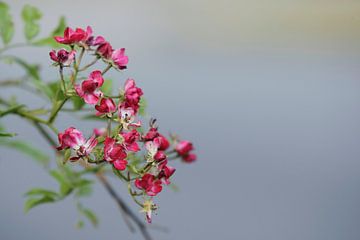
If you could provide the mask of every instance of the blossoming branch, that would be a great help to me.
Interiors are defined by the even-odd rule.
[[[155,120],[150,120],[147,132],[143,130],[143,124],[138,119],[138,114],[143,93],[142,89],[138,87],[134,79],[128,79],[124,81],[124,88],[114,96],[109,96],[102,92],[101,88],[105,81],[104,76],[108,70],[112,68],[123,72],[127,67],[129,60],[124,48],[116,49],[102,36],[94,36],[91,27],[74,29],[67,27],[64,32],[63,36],[55,36],[56,41],[68,47],[58,50],[51,50],[50,57],[54,66],[58,67],[65,101],[76,94],[87,104],[94,107],[94,115],[107,120],[103,129],[95,129],[88,134],[89,138],[85,138],[83,133],[71,126],[58,134],[59,145],[56,150],[63,151],[68,151],[69,161],[73,162],[82,161],[86,166],[91,165],[107,164],[111,165],[115,175],[127,183],[129,193],[135,203],[139,205],[146,215],[146,219],[150,224],[152,213],[157,207],[153,200],[162,190],[164,186],[170,184],[170,180],[176,170],[169,162],[179,158],[184,162],[190,163],[196,160],[196,156],[193,152],[193,146],[191,142],[179,139],[174,135],[166,137],[159,132]],[[82,60],[86,54],[92,55],[94,60],[86,65],[82,66]],[[78,78],[78,73],[88,71],[88,77],[81,82]],[[105,67],[102,71],[93,66],[99,61],[105,62]],[[70,69],[68,78],[64,77],[66,68]]]

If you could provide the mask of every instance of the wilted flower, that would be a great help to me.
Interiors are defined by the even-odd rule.
[[[64,49],[61,49],[57,51],[53,50],[49,53],[50,57],[55,63],[55,65],[65,66],[70,66],[73,61],[74,61],[75,57],[76,51],[73,50],[71,51],[70,52]]]

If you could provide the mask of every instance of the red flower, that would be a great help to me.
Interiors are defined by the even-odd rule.
[[[165,138],[162,134],[158,134],[160,135],[156,138],[160,139],[158,140],[160,145],[159,146],[159,150],[165,151],[166,150],[169,148],[170,144],[166,137]]]
[[[155,155],[154,154],[154,159],[159,162],[165,160],[167,158],[166,154],[162,151],[157,151]]]
[[[158,175],[158,179],[162,179],[163,180],[165,184],[170,184],[169,178],[173,175],[176,170],[176,169],[172,167],[167,165],[168,161],[166,160],[159,164],[158,168],[160,171]]]
[[[105,140],[104,145],[104,160],[105,160],[113,164],[114,167],[119,170],[123,170],[126,168],[127,162],[125,159],[127,155],[124,148],[121,144],[116,143],[115,139],[107,137]]]
[[[94,148],[97,144],[98,142],[96,139],[95,135],[94,135],[86,141],[85,140],[82,133],[75,128],[73,127],[69,127],[71,128],[66,129],[64,133],[59,133],[58,136],[59,141],[60,145],[57,149],[57,150],[61,150],[71,148],[75,150],[77,155],[78,156],[70,158],[70,160],[77,160],[82,157],[89,155]]]
[[[190,163],[194,162],[197,158],[198,157],[194,154],[190,154],[192,153],[188,154],[182,157],[183,161],[189,163]]]
[[[132,131],[125,133],[121,133],[121,134],[124,139],[124,145],[126,150],[136,152],[140,150],[138,143],[135,141],[138,141],[140,136],[140,135],[134,128]]]
[[[97,88],[101,87],[104,81],[100,71],[97,70],[92,72],[91,73],[88,79],[83,81],[81,85],[76,85],[75,88],[76,91],[79,96],[84,99],[85,102],[89,104],[96,104],[101,96],[102,96],[102,92]]]
[[[60,133],[58,134],[58,138],[60,145],[61,146],[57,147],[57,150],[61,150],[69,148],[78,149],[85,143],[85,139],[83,135],[80,131],[73,127],[69,127],[71,128],[66,129],[64,133]]]
[[[159,136],[159,134],[157,130],[157,128],[150,128],[146,134],[147,135],[143,136],[143,139],[146,141],[151,141],[155,138]]]
[[[193,151],[193,146],[191,142],[189,141],[181,141],[176,145],[175,149],[179,155],[187,155],[192,149]]]
[[[114,51],[113,50],[111,57],[115,65],[121,70],[125,69],[128,67],[126,66],[128,63],[128,56],[125,55],[125,48],[120,48],[122,49],[118,49]]]
[[[147,173],[143,175],[141,179],[136,179],[135,182],[135,186],[140,189],[144,190],[148,196],[156,196],[160,191],[161,193],[162,189],[161,180],[155,179],[155,176],[151,174]]]
[[[96,115],[99,116],[105,114],[111,114],[117,111],[116,106],[114,102],[111,98],[102,98],[99,105],[96,105],[95,108],[97,110]]]
[[[136,87],[135,81],[132,79],[127,79],[125,83],[125,98],[127,102],[131,105],[138,105],[141,97],[143,94],[141,88]]]
[[[92,35],[92,31],[91,27],[88,26],[86,30],[86,32],[84,29],[80,28],[76,28],[75,32],[72,28],[68,27],[65,29],[63,37],[59,36],[55,36],[54,38],[58,43],[67,44],[73,44],[87,41],[91,36]]]
[[[110,59],[112,55],[113,51],[113,49],[110,43],[105,41],[104,39],[104,42],[100,43],[96,51],[96,53],[103,57],[107,59]]]
[[[76,51],[73,50],[73,51],[68,52],[68,51],[64,49],[60,49],[57,53],[55,50],[53,50],[49,53],[50,57],[55,63],[56,65],[65,66],[69,66],[74,60]]]

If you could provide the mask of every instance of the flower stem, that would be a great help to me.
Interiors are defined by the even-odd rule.
[[[96,63],[99,59],[99,57],[96,57],[94,60],[77,71],[80,71],[78,72],[84,71]]]
[[[113,66],[111,64],[107,64],[109,65],[102,71],[102,75],[103,75]]]
[[[45,123],[48,124],[52,124],[57,116],[58,113],[69,98],[67,97],[65,97],[62,101],[58,102],[55,106],[56,106],[53,110],[47,122]]]

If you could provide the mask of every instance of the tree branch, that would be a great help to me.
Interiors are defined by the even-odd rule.
[[[127,218],[128,217],[136,224],[144,238],[144,239],[148,240],[152,240],[152,239],[148,231],[148,229],[144,222],[133,212],[122,198],[116,193],[114,189],[103,174],[104,173],[98,172],[97,171],[96,176],[99,181],[105,188],[109,194],[115,201],[119,207],[122,213],[127,214],[125,215],[124,216],[124,220],[128,226],[131,232],[134,232],[135,230]],[[44,128],[44,127],[37,122],[33,122],[35,126],[41,134],[48,142],[52,147],[56,147],[57,143],[56,142],[49,134]]]

